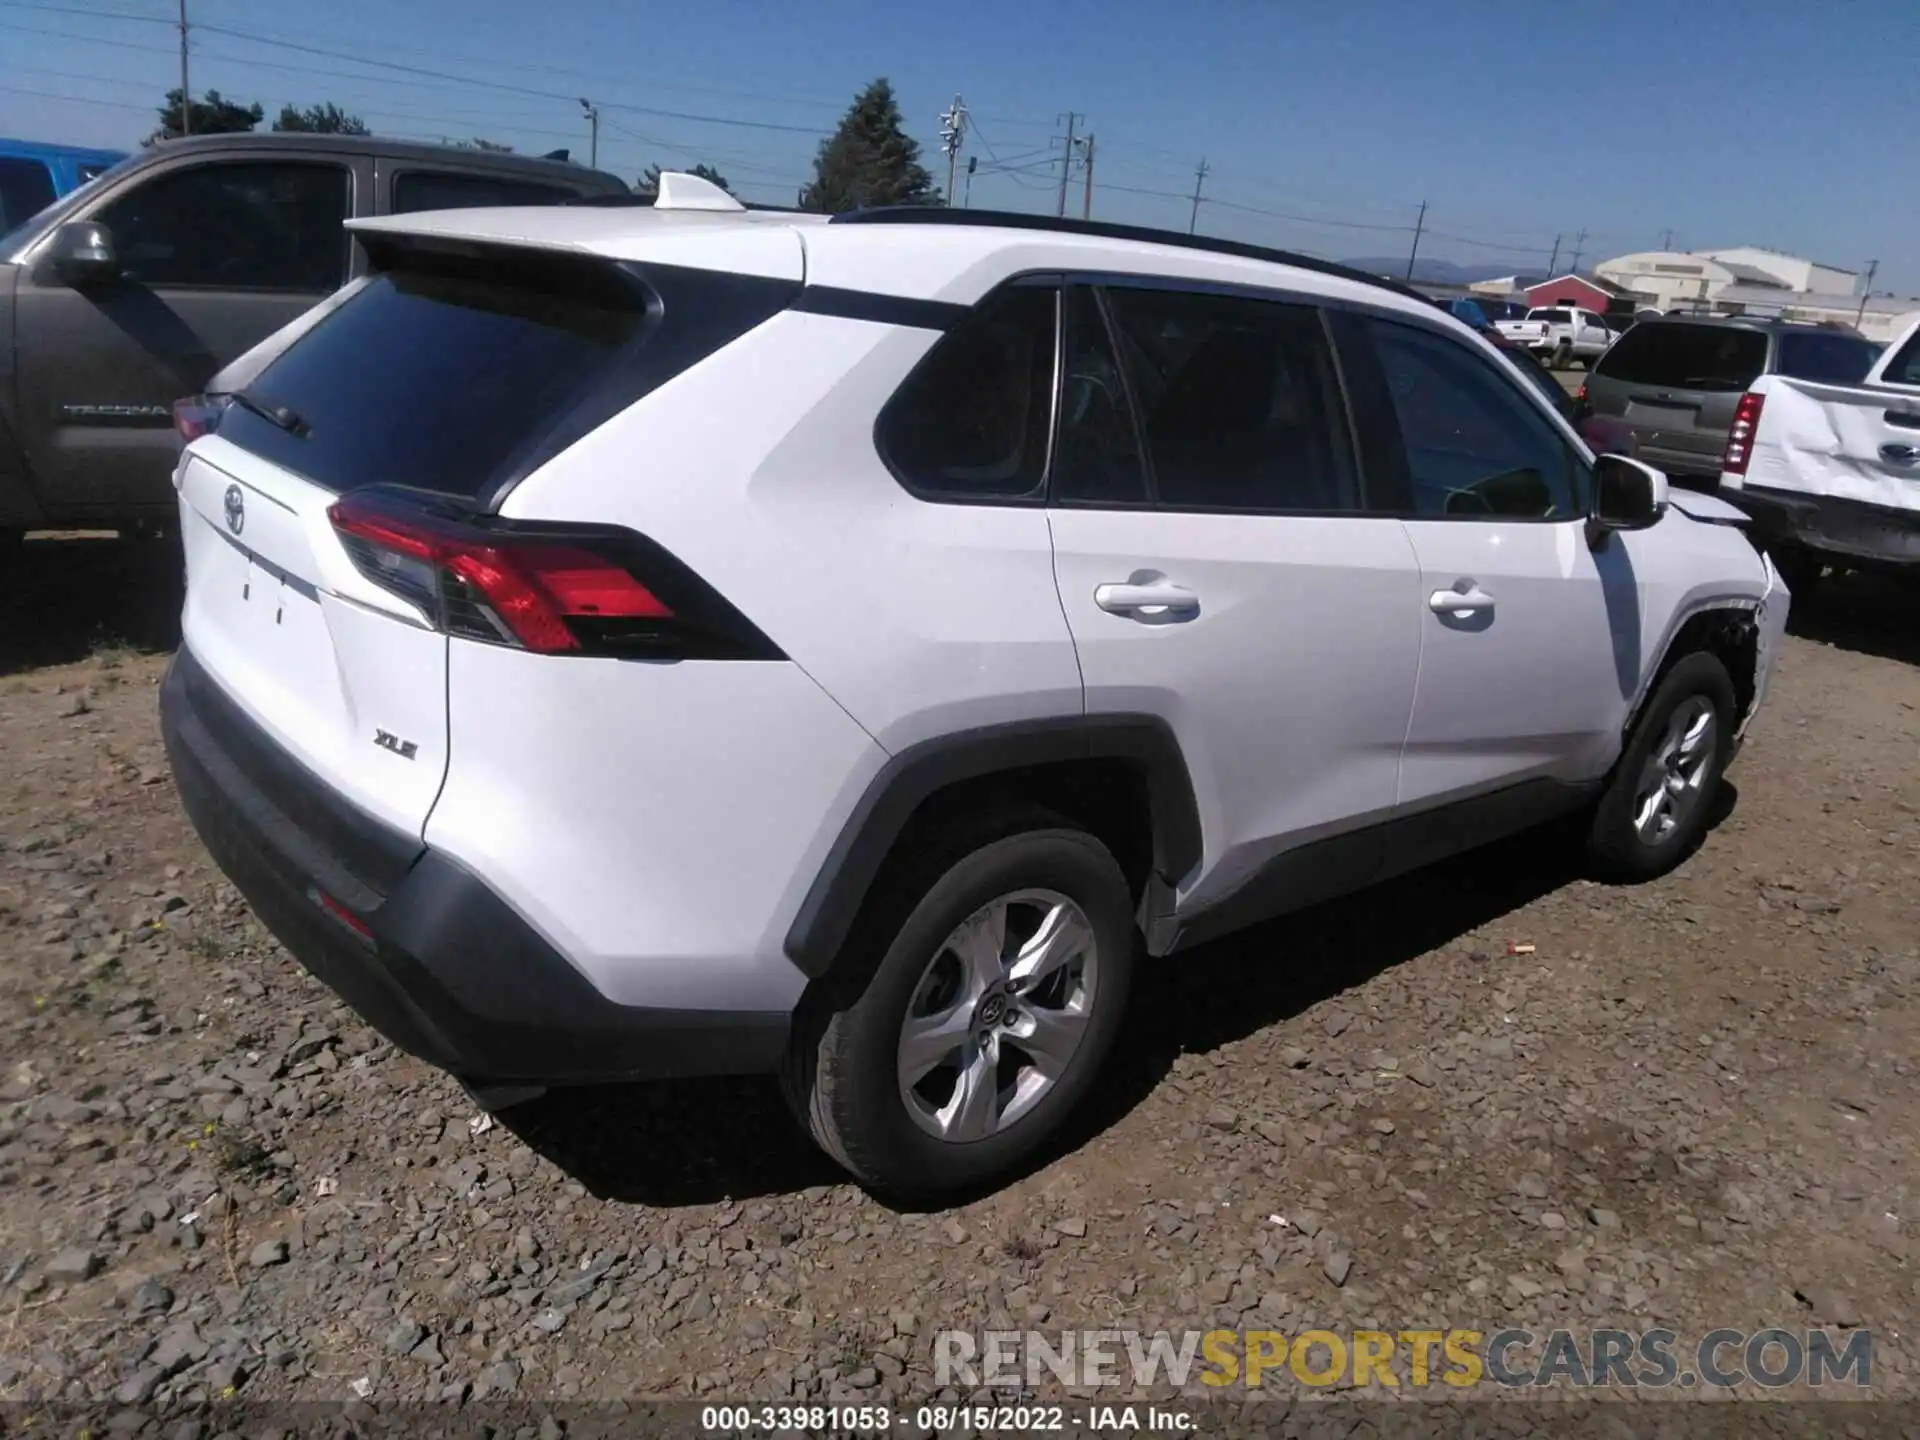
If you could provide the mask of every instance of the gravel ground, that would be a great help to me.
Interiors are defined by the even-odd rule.
[[[1911,1076],[1920,1024],[1920,606],[1915,593],[1851,582],[1801,607],[1769,707],[1731,776],[1705,847],[1669,879],[1632,890],[1587,883],[1554,837],[1537,835],[1176,959],[1147,975],[1113,1074],[1078,1134],[1017,1184],[947,1211],[903,1214],[844,1182],[793,1130],[769,1084],[751,1081],[630,1087],[553,1096],[488,1123],[454,1083],[382,1042],[273,945],[205,857],[178,809],[158,740],[154,699],[177,603],[161,547],[29,545],[0,571],[0,1396],[33,1400],[632,1398],[928,1400],[935,1328],[1475,1327],[1870,1327],[1876,1394],[1910,1397],[1920,1185]]]

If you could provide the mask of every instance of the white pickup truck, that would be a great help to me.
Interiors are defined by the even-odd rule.
[[[1920,321],[1915,322],[1885,350],[1860,384],[1823,383],[1774,373],[1760,375],[1739,401],[1722,464],[1721,491],[1753,518],[1753,534],[1767,547],[1790,588],[1805,591],[1830,564],[1843,568],[1895,568],[1920,574]]]
[[[1524,319],[1496,321],[1496,329],[1510,342],[1532,351],[1542,358],[1563,367],[1570,360],[1581,360],[1589,367],[1613,342],[1615,333],[1600,316],[1588,310],[1566,306],[1530,308]]]

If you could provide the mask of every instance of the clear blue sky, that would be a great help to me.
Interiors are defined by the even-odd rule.
[[[496,138],[526,150],[588,146],[577,95],[602,105],[600,164],[631,179],[648,164],[713,163],[750,199],[789,200],[852,92],[878,74],[892,78],[929,167],[944,181],[935,117],[958,91],[975,114],[973,205],[1050,210],[1059,117],[1070,108],[1096,136],[1095,217],[1185,226],[1196,161],[1209,161],[1202,229],[1340,258],[1405,254],[1419,201],[1430,203],[1421,253],[1501,272],[1543,269],[1558,233],[1562,269],[1584,227],[1582,263],[1659,245],[1670,228],[1680,249],[1752,242],[1856,270],[1880,260],[1875,288],[1920,295],[1919,19],[1910,0],[1819,3],[1623,0],[1604,6],[1513,0],[1448,5],[1399,0],[1102,0],[977,0],[972,3],[569,0],[336,0],[327,8],[288,0],[191,0],[193,86],[266,106],[334,100],[384,134]],[[0,135],[130,147],[152,128],[162,92],[178,79],[173,0],[0,0]],[[463,78],[408,74],[339,57],[365,57]]]

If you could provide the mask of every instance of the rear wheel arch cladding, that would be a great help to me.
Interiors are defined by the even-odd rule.
[[[1199,808],[1186,762],[1170,726],[1154,716],[1073,716],[988,727],[933,739],[896,754],[870,784],[839,833],[788,930],[784,948],[797,967],[812,980],[826,975],[833,967],[886,864],[909,827],[944,795],[991,802],[990,797],[1017,797],[1033,803],[1045,796],[1032,783],[1033,776],[1106,762],[1126,766],[1138,773],[1148,809],[1150,852],[1141,877],[1142,891],[1175,884],[1200,863],[1202,848]]]

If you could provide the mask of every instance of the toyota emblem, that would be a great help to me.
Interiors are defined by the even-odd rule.
[[[239,484],[230,484],[225,491],[224,502],[225,521],[230,532],[237,535],[243,531],[245,520],[245,510],[243,492]]]

